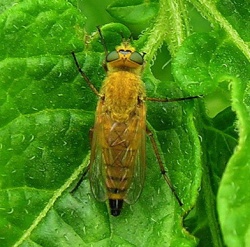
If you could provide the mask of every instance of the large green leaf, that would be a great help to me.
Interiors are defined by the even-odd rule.
[[[248,34],[242,27],[248,24],[249,6],[238,1],[217,1],[216,6],[213,1],[189,0],[214,28],[211,34],[193,34],[189,36],[192,14],[183,1],[160,0],[148,2],[115,1],[108,7],[114,17],[126,23],[131,23],[136,20],[149,27],[134,44],[138,51],[146,52],[145,58],[147,63],[142,78],[145,83],[148,97],[174,98],[204,94],[203,98],[193,100],[169,103],[147,102],[147,117],[148,125],[154,136],[170,178],[184,205],[180,207],[161,175],[151,143],[147,140],[147,166],[145,186],[139,201],[133,205],[125,204],[120,217],[110,216],[108,205],[94,200],[90,192],[88,177],[84,179],[78,188],[74,189],[89,161],[89,130],[93,125],[95,109],[97,98],[77,71],[70,52],[75,52],[81,66],[98,90],[105,75],[102,65],[104,50],[97,33],[87,36],[84,32],[85,19],[79,11],[74,0],[69,1],[25,0],[21,1],[9,0],[0,4],[1,39],[0,44],[0,157],[0,246],[111,246],[223,246],[223,239],[228,246],[248,246],[249,217],[247,180],[249,176],[248,137],[249,107],[249,51],[247,46]],[[119,23],[112,23],[101,27],[107,49],[112,50],[121,42],[122,38],[131,36],[128,28]],[[155,64],[166,64],[171,53],[172,59],[172,81],[164,79],[170,68],[159,70],[151,69],[155,58]],[[145,16],[140,16],[130,10],[134,3],[139,10],[145,9]],[[214,119],[207,116],[207,111],[211,111],[210,116],[219,113]],[[239,145],[234,153],[238,137],[239,133]],[[159,47],[163,47],[161,54],[157,55]],[[170,54],[164,53],[167,46]],[[161,82],[155,78],[163,78]]]
[[[114,1],[108,6],[107,10],[110,14],[110,15],[114,17],[118,20],[127,23],[135,24],[137,23],[146,22],[150,20],[157,14],[159,7],[159,5],[157,1],[152,1],[134,0],[119,1]]]
[[[250,6],[247,2],[237,1],[217,1],[217,6],[211,1],[191,1],[204,16],[215,26],[220,26],[221,29],[215,29],[214,35],[216,35],[219,43],[214,42],[214,48],[210,54],[211,58],[208,64],[208,71],[211,78],[218,85],[214,93],[220,101],[219,97],[226,94],[229,95],[229,89],[231,89],[231,107],[236,113],[238,119],[237,124],[233,121],[233,115],[229,110],[216,119],[216,126],[217,138],[214,134],[213,142],[209,139],[213,136],[210,133],[208,142],[205,149],[209,150],[209,161],[205,170],[214,172],[211,180],[211,172],[209,179],[202,179],[210,183],[210,193],[212,201],[209,198],[209,193],[203,196],[203,200],[207,201],[206,206],[209,202],[207,209],[212,208],[216,203],[217,205],[221,228],[221,233],[218,224],[216,225],[209,222],[210,233],[215,236],[215,232],[222,235],[227,246],[249,246],[249,220],[250,216],[248,212],[249,202],[248,203],[249,193],[247,187],[247,183],[249,175],[248,165],[249,161],[248,147],[249,143],[248,139],[249,105],[248,87],[249,89],[250,51],[247,42],[249,39],[244,27],[249,25],[249,18]],[[239,133],[239,143],[235,152],[236,136],[233,129],[237,129]],[[212,150],[208,145],[215,142],[216,140],[215,150]],[[223,135],[224,145],[218,138],[218,134]],[[214,210],[210,210],[210,214],[217,218],[217,214]],[[219,182],[219,189],[216,202],[213,198],[216,194]],[[230,158],[225,170],[224,169],[226,162]],[[218,241],[216,241],[216,246],[222,244]],[[223,179],[220,181],[221,174]]]
[[[248,138],[249,134],[249,120],[250,122],[249,105],[250,101],[249,95],[250,67],[249,62],[238,49],[227,43],[221,46],[216,52],[217,56],[213,59],[213,66],[217,68],[217,70],[214,69],[216,77],[221,79],[230,81],[230,84],[232,92],[232,108],[236,111],[238,119],[239,144],[234,154],[231,158],[222,179],[218,195],[218,208],[222,229],[224,234],[225,242],[230,246],[249,246],[249,232],[250,226],[249,221],[250,217],[249,208],[249,190],[247,189],[248,181],[250,174],[249,165],[250,159],[248,150],[250,143]],[[223,65],[219,62],[218,57],[220,57],[223,56]]]
[[[106,204],[97,202],[91,197],[88,181],[84,180],[77,190],[71,193],[89,159],[88,153],[89,149],[88,132],[92,125],[96,101],[96,97],[87,86],[83,78],[79,76],[70,52],[75,51],[78,59],[85,72],[98,88],[104,75],[101,65],[103,57],[99,41],[94,37],[85,52],[79,53],[83,48],[82,32],[84,20],[73,5],[64,1],[51,2],[50,1],[23,1],[5,10],[1,16],[2,33],[1,48],[1,157],[1,245],[6,246],[66,246],[70,245],[81,246],[97,245],[106,246],[121,244],[127,246],[165,243],[174,246],[179,243],[194,247],[195,239],[182,230],[182,213],[190,208],[190,202],[194,203],[200,180],[199,156],[195,157],[196,151],[190,143],[199,142],[192,121],[193,103],[149,104],[149,118],[153,131],[158,133],[158,141],[161,145],[177,192],[186,206],[181,209],[162,177],[151,146],[147,144],[147,177],[144,190],[139,202],[131,206],[125,205],[121,216],[117,218],[110,216]],[[108,49],[113,49],[121,40],[120,32],[129,37],[127,29],[117,23],[102,28],[103,33]],[[163,98],[169,93],[162,91],[158,83],[149,72],[145,79]],[[154,114],[161,115],[161,125],[154,120]],[[189,184],[191,177],[198,177],[194,184]],[[181,95],[177,93],[171,92],[173,98]],[[171,87],[165,88],[170,92]],[[165,143],[167,137],[169,144]],[[185,105],[186,111],[182,110]]]

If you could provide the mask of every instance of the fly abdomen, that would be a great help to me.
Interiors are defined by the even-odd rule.
[[[110,180],[114,181],[115,182],[127,181],[128,179],[128,177],[121,177],[107,176],[107,179]]]
[[[127,172],[125,172],[125,175],[123,170],[123,175],[121,174],[117,174],[117,173],[113,171],[119,169],[121,172],[121,168],[117,168],[112,167],[113,175],[107,176],[106,177],[106,188],[109,200],[110,209],[111,213],[114,217],[119,215],[122,208],[123,203],[123,199],[125,198],[130,182],[131,178],[126,176]]]
[[[127,194],[131,186],[131,180],[132,180],[135,167],[135,159],[138,151],[137,147],[138,145],[138,141],[135,143],[134,135],[138,132],[133,129],[128,129],[127,123],[117,123],[117,122],[112,125],[111,131],[108,136],[102,147],[102,156],[104,161],[105,171],[105,181],[107,196],[109,200],[111,214],[115,216],[119,215],[122,207],[123,200],[127,200]]]
[[[107,168],[106,173],[107,171],[106,179],[105,181],[108,194],[108,197],[111,199],[123,199],[129,186],[130,182],[131,175],[129,175],[130,172],[128,168],[124,168],[112,166],[106,166]]]
[[[120,149],[116,148],[105,149],[104,155],[106,163],[105,168],[106,177],[105,181],[109,199],[124,199],[126,193],[130,186],[131,182],[132,173],[134,168],[134,162],[135,150],[129,149],[131,150]]]
[[[113,194],[122,194],[127,191],[126,187],[125,189],[121,189],[117,188],[107,187],[108,192],[112,193]]]
[[[109,199],[109,203],[111,214],[111,215],[116,216],[120,215],[121,209],[122,209],[123,201],[122,199]]]

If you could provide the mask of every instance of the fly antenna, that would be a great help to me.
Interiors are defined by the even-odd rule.
[[[100,36],[102,46],[103,46],[105,53],[106,57],[108,53],[108,52],[104,37],[101,31],[101,30],[100,26],[97,26],[97,29]]]

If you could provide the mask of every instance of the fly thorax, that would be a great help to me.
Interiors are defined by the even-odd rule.
[[[108,74],[103,86],[101,93],[106,96],[104,102],[105,108],[111,115],[114,120],[119,121],[126,121],[131,115],[135,113],[138,103],[138,98],[144,94],[144,90],[142,82],[139,76],[135,74],[125,71],[119,71],[112,73]]]

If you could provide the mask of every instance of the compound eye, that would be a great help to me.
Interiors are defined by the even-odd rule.
[[[106,57],[106,62],[111,62],[116,60],[119,59],[119,55],[117,51],[113,51],[109,53]]]
[[[130,56],[130,60],[131,60],[136,63],[142,65],[144,62],[143,56],[139,53],[137,52],[133,52]]]

